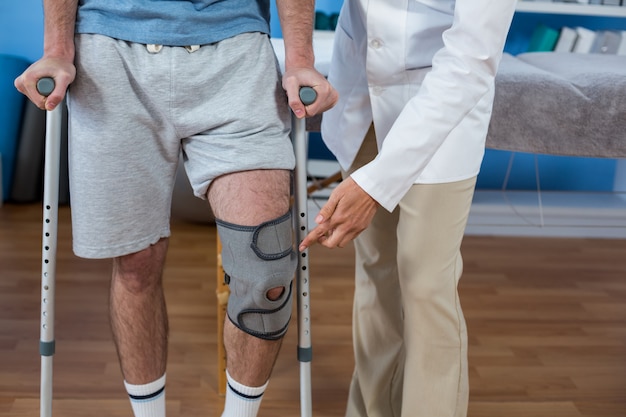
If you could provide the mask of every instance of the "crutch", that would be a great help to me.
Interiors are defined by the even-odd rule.
[[[298,335],[298,345],[297,356],[300,363],[300,383],[301,417],[311,417],[312,413],[311,388],[311,375],[310,364],[312,357],[310,329],[309,276],[308,265],[308,249],[299,254],[296,276],[297,293]],[[294,203],[291,208],[296,238],[298,242],[304,239],[308,231],[307,199],[308,195],[306,166],[307,160],[307,143],[306,120],[297,118],[292,114],[292,123],[291,138],[296,159],[296,166],[294,172]],[[223,338],[223,329],[219,326],[226,314],[226,305],[229,292],[226,284],[223,283],[223,271],[220,258],[221,246],[218,235],[218,258],[217,265],[218,287],[217,291],[218,305],[218,337]],[[224,394],[226,387],[226,380],[225,376],[226,362],[225,354],[222,343],[218,343],[218,368],[220,375],[218,386],[219,392]],[[300,100],[306,105],[312,104],[317,96],[315,90],[310,87],[301,87],[300,92]]]
[[[297,356],[300,363],[300,395],[301,417],[312,417],[311,376],[311,366],[312,354],[310,324],[310,305],[308,249],[299,253],[296,277],[297,290],[298,340]],[[308,217],[307,202],[308,198],[307,183],[307,143],[306,120],[296,118],[292,113],[292,130],[291,135],[296,161],[296,166],[294,172],[294,203],[292,207],[292,214],[297,242],[301,242],[308,233]],[[306,105],[313,103],[317,97],[314,89],[310,87],[301,87],[300,92],[300,100]]]
[[[40,333],[41,374],[40,391],[40,417],[52,417],[52,392],[53,356],[55,352],[54,327],[54,295],[57,241],[58,211],[60,156],[62,113],[61,104],[53,110],[46,113],[46,131],[44,177],[43,214],[42,252],[41,324]],[[55,84],[53,79],[47,77],[39,80],[36,87],[39,93],[46,97],[54,90]]]

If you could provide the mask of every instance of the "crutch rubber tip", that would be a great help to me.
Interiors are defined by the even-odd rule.
[[[55,87],[55,83],[53,78],[49,77],[46,77],[39,79],[36,85],[36,87],[39,93],[44,96],[47,96],[51,94]]]
[[[317,95],[316,91],[311,87],[306,86],[301,88],[299,92],[299,96],[301,101],[304,105],[309,105],[316,101]]]

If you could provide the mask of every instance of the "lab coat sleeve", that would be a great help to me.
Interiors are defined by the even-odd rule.
[[[382,147],[376,159],[353,173],[351,178],[387,210],[392,211],[416,180],[448,135],[485,96],[493,92],[495,77],[512,17],[515,9],[515,0],[456,0],[453,25],[443,33],[444,46],[434,55],[432,70],[425,78],[417,94],[408,101],[384,139]],[[490,114],[484,116],[489,119]]]

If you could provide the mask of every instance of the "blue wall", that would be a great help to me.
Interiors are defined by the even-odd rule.
[[[0,153],[2,157],[2,200],[7,200],[10,193],[18,139],[21,125],[21,117],[24,98],[13,86],[13,79],[42,54],[43,44],[43,13],[41,0],[0,0],[0,125],[2,129],[0,133]]]
[[[22,57],[32,62],[39,58],[42,54],[43,48],[43,19],[42,0],[0,0],[0,53],[14,55]]]

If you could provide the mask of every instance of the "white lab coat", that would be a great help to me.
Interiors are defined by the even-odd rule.
[[[329,81],[338,90],[340,98],[336,106],[324,114],[322,125],[322,138],[345,170],[350,166],[371,123],[375,126],[379,150],[377,158],[351,175],[354,180],[387,210],[392,211],[414,183],[439,183],[463,180],[477,175],[482,161],[494,94],[494,80],[515,6],[515,0],[379,0],[344,0],[335,35],[333,55],[329,72]]]

